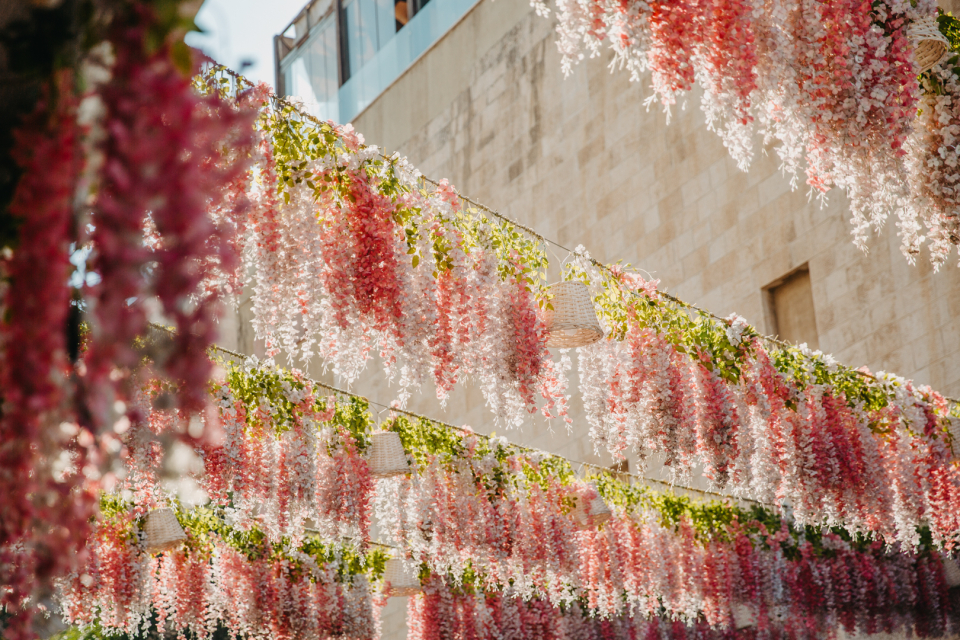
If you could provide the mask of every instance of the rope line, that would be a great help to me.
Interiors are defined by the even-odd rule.
[[[550,456],[566,461],[573,468],[587,466],[614,476],[627,476],[643,484],[653,483],[668,488],[672,493],[676,489],[721,499],[742,501],[775,509],[780,509],[777,505],[763,502],[748,498],[701,489],[626,472],[621,472],[596,464],[576,461],[559,455],[510,442],[511,446],[526,452],[540,454],[545,453]],[[345,396],[362,400],[368,403],[396,413],[427,421],[435,425],[469,434],[488,440],[494,436],[479,433],[417,413],[387,405],[358,394],[315,380],[308,378],[314,385]],[[241,360],[248,360],[250,356],[212,344],[211,349]],[[164,332],[170,335],[177,335],[174,330],[159,324],[150,322],[149,327],[155,330]]]

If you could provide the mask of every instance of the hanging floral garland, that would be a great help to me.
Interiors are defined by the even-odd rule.
[[[956,566],[929,549],[929,531],[919,531],[925,551],[889,553],[881,542],[826,529],[792,530],[782,518],[760,507],[745,511],[724,505],[701,505],[627,484],[607,474],[593,478],[594,486],[577,481],[569,465],[560,459],[512,447],[497,439],[480,439],[470,433],[461,437],[438,425],[399,418],[387,428],[396,429],[421,466],[413,477],[380,481],[377,498],[378,530],[435,574],[446,576],[456,585],[470,583],[484,590],[503,591],[522,600],[541,599],[561,609],[577,603],[602,618],[664,616],[696,623],[701,620],[714,629],[735,627],[735,617],[747,617],[762,629],[777,629],[787,635],[821,637],[839,622],[851,631],[859,624],[878,629],[930,623],[930,635],[937,636],[960,614],[949,586],[960,584],[960,576],[951,573],[948,584],[943,562]],[[590,503],[597,491],[615,512],[603,527],[573,518],[574,505]]]
[[[70,567],[70,554],[79,550],[90,528],[86,521],[95,503],[96,485],[92,483],[72,493],[71,489],[82,482],[66,469],[52,468],[62,454],[83,470],[97,453],[70,439],[72,434],[53,427],[69,399],[63,378],[70,365],[64,329],[70,312],[70,293],[66,286],[70,268],[67,248],[72,221],[73,180],[82,167],[79,134],[74,124],[76,101],[72,96],[70,75],[60,74],[17,134],[13,156],[24,173],[10,206],[10,214],[18,220],[21,245],[14,254],[0,257],[0,392],[3,408],[0,414],[0,545],[0,585],[0,605],[16,612],[37,583],[43,584]],[[10,625],[10,637],[16,640],[26,623]],[[37,522],[62,523],[60,527],[36,526]]]
[[[431,375],[442,398],[463,375],[475,376],[494,414],[508,426],[521,424],[524,409],[533,409],[535,389],[546,398],[545,412],[565,414],[567,355],[557,363],[550,359],[541,312],[553,303],[542,283],[547,262],[539,237],[521,232],[504,221],[464,203],[447,183],[427,184],[402,158],[383,158],[352,131],[294,116],[291,107],[265,106],[260,126],[270,158],[262,182],[251,195],[271,230],[251,234],[247,272],[259,273],[254,297],[258,329],[271,346],[307,358],[317,352],[349,380],[358,376],[375,346],[390,376],[400,381],[400,407],[411,390]],[[624,266],[604,268],[579,247],[563,278],[588,284],[608,340],[580,349],[580,388],[595,444],[620,457],[632,449],[643,457],[660,454],[682,480],[699,464],[716,485],[769,502],[790,502],[800,523],[836,525],[915,545],[919,525],[930,525],[937,543],[951,542],[959,530],[960,473],[951,462],[955,454],[948,432],[958,422],[946,400],[932,390],[886,374],[875,376],[841,367],[828,356],[784,348],[771,351],[742,318],[718,319],[673,300]]]
[[[499,425],[520,426],[526,413],[537,411],[537,396],[548,401],[541,409],[548,417],[566,417],[564,364],[553,363],[545,347],[546,335],[539,308],[546,258],[543,247],[500,220],[465,210],[457,193],[444,182],[427,192],[417,171],[398,158],[384,159],[348,126],[341,129],[299,118],[288,106],[275,111],[268,102],[261,112],[258,180],[250,184],[251,216],[245,250],[245,272],[254,274],[254,326],[272,356],[284,350],[291,359],[321,356],[348,383],[357,379],[373,353],[379,353],[389,379],[400,383],[399,399],[401,407],[412,391],[432,378],[440,400],[445,400],[452,386],[469,376],[477,382]],[[211,68],[206,83],[217,87],[226,70]]]
[[[928,239],[932,263],[937,270],[960,240],[955,228],[958,212],[950,198],[956,178],[945,159],[953,154],[949,138],[936,134],[944,125],[932,111],[948,109],[957,96],[953,68],[946,63],[927,70],[915,63],[910,27],[933,22],[938,13],[935,2],[814,2],[806,0],[766,0],[754,4],[735,1],[609,2],[605,0],[556,0],[558,44],[565,75],[586,53],[595,58],[606,40],[614,57],[612,65],[627,68],[635,82],[649,70],[654,96],[668,109],[697,82],[703,87],[702,105],[708,127],[718,133],[741,170],[752,164],[754,134],[778,141],[782,169],[792,177],[793,187],[802,172],[812,192],[825,193],[835,185],[844,189],[850,199],[855,243],[865,251],[871,228],[878,233],[889,216],[897,215],[904,255],[912,265],[924,241]],[[538,15],[550,15],[545,1],[533,0]],[[951,16],[940,17],[941,29],[953,29]]]
[[[503,416],[495,389],[499,379],[514,380],[513,398],[528,399],[536,383],[521,373],[547,368],[549,375],[539,383],[553,400],[564,387],[563,364],[551,363],[545,353],[539,314],[533,313],[552,304],[544,285],[548,264],[542,238],[460,198],[448,183],[429,183],[401,157],[383,158],[375,147],[364,146],[355,131],[312,120],[282,101],[263,105],[260,128],[266,140],[261,147],[271,149],[264,176],[277,175],[274,189],[256,187],[254,197],[270,204],[269,231],[254,232],[248,245],[248,269],[258,274],[254,299],[256,328],[274,354],[280,349],[306,360],[319,353],[348,381],[356,378],[375,345],[381,349],[388,372],[401,380],[401,405],[409,390],[433,373],[442,398],[461,373],[479,375],[488,402]],[[719,321],[702,312],[689,317],[689,309],[651,303],[643,321],[674,330],[670,338],[689,353],[709,358],[725,380],[736,377],[744,349],[731,348],[723,339],[732,321]],[[400,282],[379,272],[373,283],[357,284],[372,271],[356,261],[367,254],[385,256],[388,249],[348,249],[372,241],[360,222],[351,223],[355,177],[361,175],[364,188],[376,188],[379,206],[393,207],[391,234],[379,229],[376,242],[393,244],[392,255],[410,255],[409,261],[389,261],[404,272],[401,289],[380,282]],[[631,296],[638,280],[621,267],[603,268],[578,249],[583,259],[571,263],[568,277],[589,283],[613,338],[623,341]],[[896,395],[885,386],[832,363],[828,366],[815,365],[820,380],[863,398],[886,396],[878,402],[896,401]],[[502,314],[514,319],[498,351],[487,346],[498,318],[484,314],[484,298],[508,296],[514,311]],[[791,354],[772,359],[777,370],[801,385],[806,377],[807,358]],[[394,307],[398,295],[406,306],[392,327],[393,336],[383,334],[387,316],[370,316]],[[210,68],[211,82],[232,77],[224,68]],[[475,281],[479,273],[502,277],[481,283]],[[748,338],[757,335],[751,327],[738,326]],[[515,295],[499,283],[516,282]],[[388,262],[374,258],[377,269],[387,268]],[[582,261],[592,268],[587,273],[576,265]],[[461,308],[465,299],[475,300],[473,307]],[[375,216],[377,225],[387,225],[387,218]],[[330,277],[327,288],[317,284]],[[454,304],[439,304],[442,296]],[[500,375],[486,377],[490,368]],[[534,296],[525,302],[527,288]],[[261,246],[270,250],[259,256]]]
[[[242,530],[229,526],[215,510],[199,509],[178,512],[187,540],[175,549],[153,554],[143,550],[147,538],[129,505],[116,498],[104,497],[101,519],[88,545],[89,561],[61,585],[61,598],[65,621],[82,629],[94,626],[106,635],[125,634],[134,637],[151,628],[164,629],[168,622],[181,638],[187,633],[204,639],[223,627],[232,635],[253,638],[296,638],[337,637],[365,640],[378,637],[374,597],[368,579],[382,574],[385,555],[377,549],[362,553],[348,546],[330,546],[316,538],[270,543],[266,533],[255,528]]]
[[[378,481],[375,503],[378,531],[416,566],[512,607],[537,606],[543,615],[582,610],[585,618],[648,625],[660,615],[703,629],[731,629],[743,621],[791,637],[821,637],[837,626],[892,630],[916,626],[917,632],[936,637],[957,624],[960,571],[951,559],[934,550],[929,530],[917,530],[920,547],[888,548],[878,539],[812,527],[792,529],[786,520],[759,506],[748,511],[721,504],[704,505],[630,485],[607,473],[579,481],[566,460],[425,420],[397,416],[380,426],[398,434],[410,456],[410,475]],[[304,467],[321,468],[324,460],[353,455],[343,444],[368,442],[374,427],[372,416],[355,400],[318,399],[313,384],[298,375],[251,362],[230,368],[226,381],[210,390],[220,400],[225,436],[221,447],[199,446],[204,465],[195,475],[213,499],[212,507],[177,514],[188,534],[185,546],[148,562],[138,524],[147,510],[167,502],[157,484],[157,456],[149,454],[151,437],[180,428],[170,411],[153,411],[145,433],[135,424],[123,435],[129,470],[122,485],[132,503],[106,500],[103,520],[91,543],[91,568],[73,577],[65,592],[66,611],[73,622],[128,630],[141,624],[151,605],[167,612],[175,626],[206,634],[220,620],[230,629],[262,634],[294,623],[284,617],[295,602],[331,599],[300,580],[306,558],[337,544],[347,535],[360,545],[367,535],[362,511],[343,511],[343,505],[372,498],[372,485],[332,484],[324,490],[335,498],[312,501],[298,497],[320,494],[316,475],[284,471],[283,461],[265,467],[261,460],[227,453],[258,447],[302,452],[288,457]],[[474,623],[429,615],[436,579],[425,584],[428,597],[411,606],[418,625]],[[380,562],[367,559],[353,569],[379,581]],[[200,584],[211,584],[203,597],[186,594]],[[354,530],[341,527],[346,518],[355,518]],[[275,487],[251,494],[248,485]],[[310,581],[329,584],[315,570]],[[365,460],[351,468],[362,475]],[[256,607],[245,599],[259,593]],[[96,609],[78,605],[96,600]],[[265,434],[284,445],[269,444]],[[300,586],[284,586],[283,577]]]
[[[273,544],[285,539],[298,544],[307,528],[326,540],[368,540],[372,481],[364,455],[372,422],[365,401],[358,399],[338,403],[334,396],[321,397],[313,383],[298,372],[289,372],[252,360],[231,367],[224,382],[214,384],[210,392],[219,410],[203,418],[210,423],[205,430],[216,430],[220,435],[216,441],[195,444],[201,467],[194,475],[198,485],[212,504],[226,508],[231,520],[240,529],[255,527]],[[125,471],[119,488],[130,492],[136,517],[167,502],[161,479],[165,474],[162,441],[165,436],[182,430],[191,417],[178,411],[151,408],[160,391],[153,385],[144,391],[139,404],[147,419],[133,424],[123,436]]]
[[[835,621],[821,614],[790,619],[784,611],[756,613],[742,604],[737,606],[726,625],[716,625],[701,617],[690,620],[671,618],[658,612],[651,614],[599,615],[579,601],[560,609],[539,598],[525,600],[494,591],[485,591],[470,584],[457,584],[432,574],[423,586],[423,593],[410,599],[407,614],[410,640],[521,638],[535,637],[547,640],[570,640],[588,638],[653,638],[673,640],[770,637],[783,638],[814,638],[833,637]],[[817,591],[806,600],[813,607],[836,596],[839,622],[848,632],[891,633],[900,628],[911,628],[917,637],[943,637],[958,625],[956,594],[937,593],[936,580],[924,566],[919,572],[919,582],[911,594],[923,603],[916,614],[904,614],[889,608],[879,608],[875,599],[850,591],[858,585],[850,585],[835,596]],[[892,570],[892,580],[898,580],[903,574],[895,564],[886,569],[882,564],[866,570]],[[851,561],[839,555],[834,567]],[[816,575],[816,568],[807,566],[808,575]],[[824,566],[828,576],[832,567]]]
[[[722,324],[699,311],[687,309],[657,291],[656,284],[629,272],[600,269],[586,258],[570,264],[572,275],[590,281],[601,320],[614,339],[580,349],[580,388],[595,444],[617,457],[634,451],[642,462],[650,455],[659,454],[679,480],[689,478],[696,464],[715,485],[766,502],[789,502],[799,523],[843,526],[851,532],[874,531],[889,539],[915,544],[918,525],[929,525],[937,542],[955,543],[960,524],[955,517],[960,496],[960,472],[954,463],[957,446],[948,433],[960,425],[948,402],[933,390],[885,373],[872,377],[840,367],[831,357],[794,348],[771,352],[742,318],[732,317]]]
[[[9,208],[2,211],[5,232],[0,257],[0,372],[4,409],[0,418],[0,584],[0,603],[12,617],[3,633],[12,640],[28,636],[35,605],[28,600],[49,591],[51,579],[70,569],[89,530],[87,521],[95,513],[97,492],[116,482],[111,470],[117,426],[137,417],[128,413],[144,355],[152,356],[152,374],[170,380],[169,397],[183,409],[198,410],[206,400],[203,388],[212,368],[204,352],[214,339],[221,291],[206,286],[216,272],[234,272],[240,257],[231,252],[230,229],[208,215],[208,209],[242,209],[243,202],[226,203],[222,184],[247,176],[254,111],[248,105],[197,94],[191,76],[199,66],[178,37],[190,23],[171,2],[161,10],[149,2],[106,1],[87,11],[65,12],[63,41],[53,43],[51,76],[37,79],[42,95],[31,115],[16,127],[13,156],[21,173]],[[176,336],[146,355],[140,337],[146,333],[148,308],[157,308],[179,329]],[[31,19],[54,21],[38,7]]]

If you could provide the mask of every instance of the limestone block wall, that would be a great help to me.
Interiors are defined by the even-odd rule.
[[[353,122],[369,143],[402,153],[430,177],[450,179],[463,193],[571,248],[582,243],[600,261],[623,260],[647,271],[672,293],[723,316],[736,311],[765,332],[763,287],[807,264],[809,269],[820,348],[847,364],[897,372],[957,398],[960,388],[960,273],[955,259],[935,275],[923,255],[910,267],[900,254],[893,222],[864,255],[852,245],[845,196],[831,191],[825,204],[809,201],[804,188],[793,190],[779,171],[775,150],[756,141],[756,160],[748,172],[739,171],[717,136],[708,130],[695,93],[668,118],[657,104],[645,107],[650,77],[631,84],[627,73],[607,70],[608,56],[583,61],[568,79],[562,76],[552,20],[539,18],[523,0],[480,0],[470,12]],[[571,432],[533,417],[522,431],[504,433],[510,439],[582,461],[609,464],[610,460],[592,450],[572,374],[574,427]],[[441,408],[429,388],[412,399],[408,408],[488,434],[494,428],[479,392],[466,385]],[[353,389],[385,405],[395,398],[395,392],[374,367]],[[384,614],[384,639],[405,638],[405,599],[392,599]],[[260,352],[249,330],[249,307],[242,307],[236,320],[235,346],[246,353]],[[337,383],[314,363],[308,370],[315,377]],[[661,472],[654,462],[647,474],[655,477]]]

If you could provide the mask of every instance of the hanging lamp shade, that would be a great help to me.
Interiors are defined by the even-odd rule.
[[[756,625],[756,616],[751,606],[741,603],[735,603],[732,608],[732,614],[734,626],[738,630]]]
[[[914,47],[914,57],[921,73],[933,67],[945,56],[950,43],[940,31],[936,17],[925,17],[910,23],[907,28],[907,37]]]
[[[612,513],[609,507],[598,493],[596,497],[590,500],[588,504],[584,504],[585,501],[580,497],[577,498],[577,504],[571,514],[578,523],[584,526],[591,524],[595,526],[599,525],[611,519]],[[588,483],[595,491],[597,488],[595,483]]]
[[[399,436],[396,432],[384,431],[382,432],[374,432],[371,437],[371,444],[368,455],[368,463],[372,477],[385,478],[403,474],[410,471],[406,456]]]
[[[385,595],[389,597],[407,597],[419,593],[422,589],[419,578],[415,571],[400,559],[395,558],[391,558],[386,561],[384,575]]]
[[[960,419],[952,418],[950,420],[949,433],[952,440],[950,444],[952,447],[953,455],[954,459],[960,459]]]
[[[949,588],[960,586],[960,566],[956,560],[949,556],[943,555],[942,558],[945,582]]]
[[[147,515],[144,528],[145,538],[145,549],[150,554],[162,552],[179,546],[187,537],[172,509],[166,508],[158,508],[150,511]]]
[[[584,283],[576,281],[565,281],[550,285],[549,291],[552,296],[550,303],[553,308],[545,311],[544,318],[548,335],[546,346],[556,348],[571,348],[589,345],[601,339],[603,335],[589,291]]]

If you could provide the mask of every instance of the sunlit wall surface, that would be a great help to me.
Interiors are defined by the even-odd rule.
[[[349,122],[368,105],[469,10],[478,0],[316,0],[307,6],[285,32],[276,38],[277,84],[282,95],[299,97],[316,116],[338,122]]]

